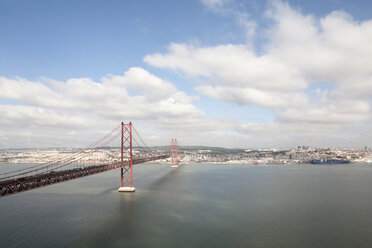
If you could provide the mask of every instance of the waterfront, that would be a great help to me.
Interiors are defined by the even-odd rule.
[[[137,191],[133,194],[119,194],[117,190],[119,183],[119,170],[113,171],[47,187],[7,197],[0,199],[1,222],[0,233],[0,247],[183,247],[369,247],[372,242],[372,199],[371,186],[372,166],[365,164],[339,165],[272,165],[266,166],[191,164],[175,169],[166,164],[142,164],[135,167],[135,184]]]

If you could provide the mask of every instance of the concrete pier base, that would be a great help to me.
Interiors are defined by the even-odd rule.
[[[135,187],[120,187],[118,190],[118,192],[135,192]]]

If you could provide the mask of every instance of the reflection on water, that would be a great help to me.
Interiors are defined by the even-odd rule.
[[[0,199],[0,247],[194,247],[369,247],[372,242],[372,197],[370,189],[372,185],[372,165],[339,165],[335,166],[303,165],[279,165],[263,167],[208,165],[187,165],[174,169],[167,165],[143,164],[135,166],[135,193],[118,193],[119,180],[119,171],[113,171],[35,190]]]

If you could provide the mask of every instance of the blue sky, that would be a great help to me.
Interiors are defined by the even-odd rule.
[[[2,60],[1,73],[6,76],[20,76],[34,79],[43,76],[52,77],[62,81],[72,77],[90,77],[96,80],[108,73],[121,73],[128,68],[134,66],[146,66],[142,61],[145,54],[164,51],[170,42],[182,42],[190,40],[198,40],[205,44],[217,44],[222,41],[231,43],[232,39],[225,40],[223,33],[232,28],[238,31],[237,27],[232,21],[214,14],[205,9],[199,1],[164,1],[160,3],[153,1],[125,1],[50,1],[2,1],[0,22],[3,35],[1,46],[1,54],[5,55]],[[9,63],[9,59],[15,62]]]
[[[1,0],[0,5],[0,22],[1,36],[0,51],[2,55],[0,59],[0,71],[1,75],[10,77],[19,76],[34,80],[42,76],[50,77],[60,80],[65,80],[72,77],[89,77],[96,80],[109,73],[118,74],[133,66],[148,66],[142,61],[145,55],[156,52],[164,52],[169,43],[194,41],[204,45],[214,45],[230,43],[243,43],[245,38],[242,28],[238,26],[230,16],[221,15],[209,10],[199,0],[181,1],[127,1],[59,1],[51,0],[37,1]],[[323,16],[334,10],[343,10],[353,15],[355,19],[361,20],[370,19],[371,1],[342,1],[334,0],[300,1],[289,1],[291,5],[304,11],[319,16]],[[259,23],[259,27],[268,25],[262,16],[268,1],[255,1],[238,2],[251,17]],[[255,42],[258,53],[261,41],[259,36]]]
[[[71,145],[55,131],[48,136],[40,130],[70,130],[73,135],[77,131],[64,123],[75,123],[76,129],[90,127],[88,123],[96,122],[97,133],[116,122],[129,119],[140,123],[152,144],[163,144],[161,136],[178,136],[184,139],[186,144],[218,145],[232,147],[246,147],[295,146],[299,144],[322,146],[357,146],[372,145],[368,139],[372,134],[366,133],[370,125],[370,89],[372,71],[350,67],[347,61],[356,65],[371,63],[369,41],[372,43],[370,18],[372,3],[368,1],[317,0],[313,1],[262,1],[212,0],[178,1],[38,1],[0,0],[0,88],[3,93],[0,97],[0,113],[8,119],[0,122],[1,148],[25,146],[21,139],[27,139],[26,146],[32,146],[36,143],[42,146]],[[89,100],[77,93],[101,86],[109,93],[114,80],[133,101],[122,103],[118,94],[114,109],[130,108],[135,110],[107,114],[110,110],[89,109]],[[33,122],[22,135],[14,123],[20,121]],[[40,116],[40,110],[46,117],[55,116],[63,119],[46,122]],[[50,98],[69,105],[62,108],[45,100]],[[155,91],[165,88],[170,91],[162,94],[147,91],[158,85]],[[336,42],[354,34],[356,39]],[[357,92],[350,98],[346,93],[355,88]],[[134,108],[135,96],[143,96]],[[364,51],[366,57],[354,61]],[[102,106],[111,107],[109,101]],[[105,85],[103,78],[111,82]],[[20,92],[19,88],[32,93]],[[195,122],[195,129],[189,128]],[[114,76],[122,77],[115,81]],[[150,133],[159,132],[158,136]]]

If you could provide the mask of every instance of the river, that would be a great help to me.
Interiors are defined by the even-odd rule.
[[[372,165],[364,164],[336,165],[281,165],[259,166],[238,165],[234,166],[205,164],[188,164],[175,169],[169,165],[151,164],[141,164],[134,167],[136,193],[117,193],[120,180],[120,171],[116,170],[1,198],[0,199],[0,247],[162,247],[295,247],[372,247]],[[11,165],[0,164],[0,168],[5,168]]]

